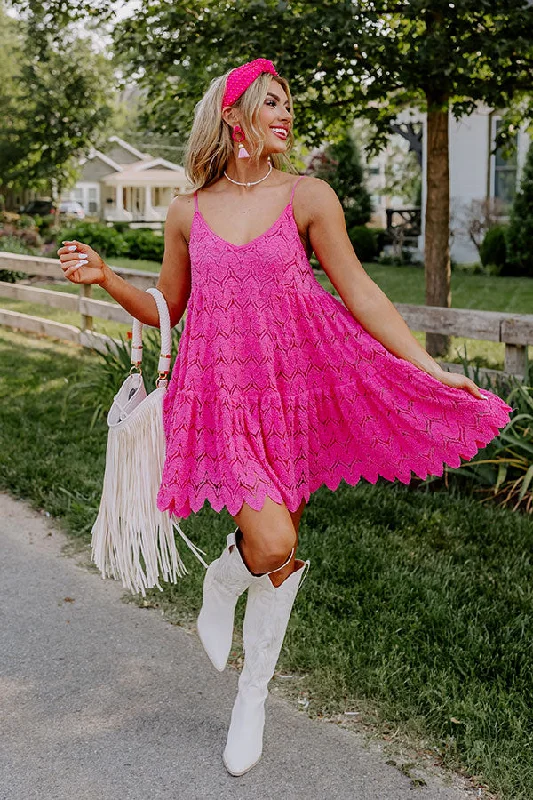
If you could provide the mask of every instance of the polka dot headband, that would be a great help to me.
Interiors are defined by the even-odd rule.
[[[278,75],[273,62],[267,59],[258,58],[232,70],[227,77],[225,91],[222,103],[222,108],[233,105],[236,101],[260,74],[267,72],[273,75]]]

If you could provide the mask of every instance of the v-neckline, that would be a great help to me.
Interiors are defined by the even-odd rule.
[[[292,205],[292,198],[278,217],[266,231],[248,242],[241,244],[235,244],[230,242],[217,234],[208,223],[197,205],[195,209],[195,215],[197,213],[205,226],[213,236],[225,244],[236,249],[241,249],[255,243],[270,233],[281,220],[287,211]]]

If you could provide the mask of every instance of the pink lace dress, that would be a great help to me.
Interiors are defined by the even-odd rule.
[[[341,301],[330,294],[317,282],[300,239],[292,208],[296,180],[289,203],[266,233],[243,245],[230,244],[212,231],[202,216],[195,197],[195,212],[190,235],[191,291],[178,354],[164,402],[164,420],[167,448],[157,506],[181,519],[201,509],[206,499],[217,513],[225,506],[231,516],[239,512],[244,502],[259,511],[267,496],[293,511],[323,484],[335,491],[342,479],[354,486],[361,477],[374,484],[379,476],[409,484],[412,472],[421,478],[442,474],[444,462],[455,468],[491,441],[508,422],[513,409],[495,394],[482,389],[482,400],[461,389],[446,386],[411,363],[392,354],[359,323]]]

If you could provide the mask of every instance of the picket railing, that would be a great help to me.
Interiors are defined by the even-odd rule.
[[[505,344],[504,371],[480,368],[480,372],[496,379],[511,375],[521,378],[528,374],[528,345],[533,345],[533,315],[528,315],[466,309],[446,308],[394,303],[411,330],[426,333],[440,333],[472,339],[501,342]],[[86,347],[104,349],[111,339],[93,331],[93,317],[129,324],[132,317],[120,306],[111,302],[96,300],[91,297],[92,286],[80,286],[79,296],[19,283],[13,284],[0,281],[0,297],[16,299],[80,313],[80,327],[69,325],[0,308],[0,323],[14,329],[34,332],[78,343]],[[45,258],[0,252],[0,269],[20,272],[33,277],[67,283],[61,272],[58,259]],[[155,273],[113,267],[114,271],[139,288],[146,289],[155,285],[158,277]],[[448,371],[463,372],[463,365],[449,363],[436,359]],[[184,317],[176,327],[182,329]]]

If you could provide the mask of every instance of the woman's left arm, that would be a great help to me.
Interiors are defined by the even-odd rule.
[[[350,312],[372,336],[382,343],[391,353],[411,363],[448,386],[465,389],[478,398],[483,397],[477,385],[464,375],[444,371],[414,337],[405,321],[385,294],[366,272],[357,257],[347,234],[344,212],[335,192],[326,182],[315,178],[310,178],[302,184],[300,195],[301,208],[308,222],[308,236],[313,249],[322,267]]]

